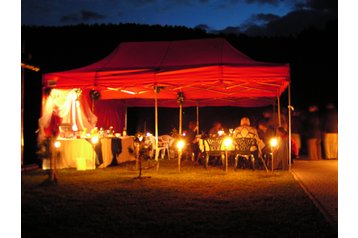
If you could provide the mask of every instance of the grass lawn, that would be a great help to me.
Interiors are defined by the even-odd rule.
[[[182,163],[181,173],[177,173],[177,160],[160,161],[160,170],[151,169],[143,171],[143,175],[152,178],[138,180],[134,178],[139,174],[126,165],[90,171],[77,171],[73,169],[59,170],[59,185],[41,185],[47,177],[43,170],[22,173],[22,237],[215,237],[337,237],[337,233],[327,222],[303,191],[290,173],[284,171],[272,172],[244,170],[230,170],[227,175],[219,167],[211,167],[207,170],[200,166],[186,162]]]

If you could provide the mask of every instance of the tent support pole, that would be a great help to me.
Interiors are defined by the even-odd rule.
[[[92,106],[91,104],[92,108],[91,106],[92,112],[93,114],[94,112],[94,107],[95,107],[94,103],[94,99],[92,98],[91,97],[91,102]]]
[[[158,106],[157,99],[158,95],[156,94],[158,94],[157,87],[155,87],[155,160],[158,161],[159,154],[158,147]]]
[[[292,158],[291,151],[292,147],[291,140],[291,121],[291,109],[293,112],[294,108],[291,105],[291,85],[289,82],[288,89],[288,135],[289,145],[288,150],[289,156],[288,154],[289,162],[289,171],[291,171]]]
[[[124,130],[127,131],[127,101],[125,101],[125,116],[124,120],[125,118],[124,125]]]
[[[278,117],[278,125],[280,128],[281,124],[281,115],[280,106],[281,108],[280,103],[280,96],[278,96],[277,99],[278,103],[277,107]]]
[[[179,106],[179,135],[182,135],[182,103],[180,103]]]
[[[21,166],[25,165],[24,164],[24,159],[23,161],[24,155],[24,88],[25,90],[24,83],[24,75],[25,71],[24,68],[21,68]],[[43,110],[44,106],[43,107],[44,97],[44,88],[42,88],[42,106],[41,111]],[[41,115],[42,117],[42,112]]]
[[[196,106],[196,120],[197,134],[198,135],[200,130],[199,129],[199,104],[197,101]]]

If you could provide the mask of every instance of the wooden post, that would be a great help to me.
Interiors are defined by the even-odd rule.
[[[293,110],[293,107],[291,105],[291,85],[289,82],[288,89],[288,142],[289,144],[288,149],[289,167],[289,171],[291,171],[291,159],[292,161],[291,151],[292,147],[291,142],[291,110]]]
[[[277,97],[278,102],[278,106],[277,104],[278,110],[277,108],[278,112],[278,125],[280,128],[281,124],[281,116],[280,112],[281,114],[280,109],[280,96]]]
[[[178,171],[180,174],[181,168],[181,163],[182,151],[180,148],[178,158]]]
[[[158,94],[159,93],[157,88],[155,85],[155,152],[156,150],[155,155],[155,160],[158,161],[159,154],[158,147],[158,104],[157,100]]]
[[[228,151],[226,147],[225,154],[225,172],[228,173]]]
[[[124,125],[124,129],[128,134],[127,129],[127,101],[125,101],[125,118]]]
[[[53,183],[57,184],[57,179],[58,181],[57,174],[57,164],[56,166],[58,152],[56,146],[55,148],[55,143],[56,139],[52,136],[51,135],[50,143],[49,147],[50,147],[51,154],[50,163],[50,181]]]
[[[200,131],[199,128],[199,104],[197,101],[196,110],[196,119],[197,131],[197,135],[198,135]]]
[[[179,104],[179,110],[180,108],[179,113],[179,134],[181,137],[182,133],[182,103]]]

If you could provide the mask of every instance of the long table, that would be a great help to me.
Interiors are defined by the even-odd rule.
[[[96,168],[96,161],[98,157],[89,139],[58,139],[61,143],[61,147],[57,149],[59,153],[59,157],[56,161],[57,169],[68,168],[76,168],[79,170],[87,170]],[[121,145],[121,154],[115,155],[117,164],[121,163],[136,160],[133,154],[129,153],[129,148],[133,149],[134,137],[132,136],[128,136],[124,137],[120,137]],[[111,164],[113,159],[112,146],[112,138],[100,138],[101,146],[101,153],[103,161],[103,165],[99,167],[103,168]],[[50,162],[48,158],[43,160],[42,168],[45,170],[50,168]]]

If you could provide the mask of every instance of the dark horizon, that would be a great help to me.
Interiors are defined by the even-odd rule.
[[[322,29],[327,22],[338,18],[338,1],[334,0],[222,0],[188,0],[182,1],[172,0],[168,1],[158,0],[141,0],[125,1],[121,0],[99,1],[63,1],[55,0],[51,1],[41,0],[36,1],[21,0],[21,24],[28,25],[63,26],[81,24],[109,24],[128,23],[164,26],[182,26],[204,30],[208,33],[229,34],[245,34],[251,36],[287,36],[298,33],[311,26]]]

